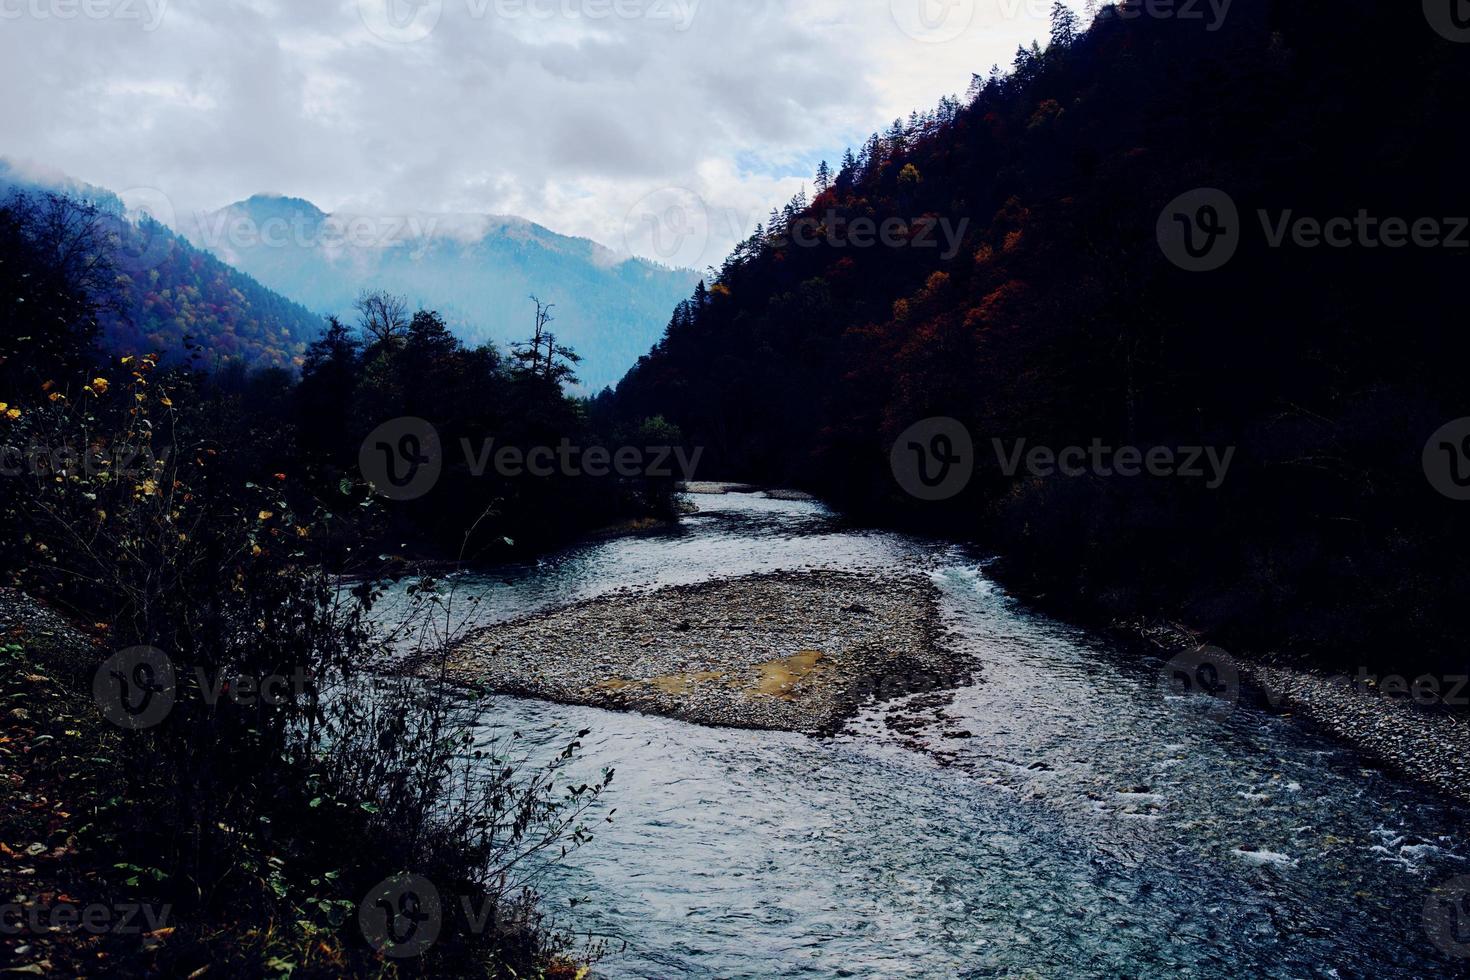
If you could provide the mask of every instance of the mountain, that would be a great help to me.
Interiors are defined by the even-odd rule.
[[[529,337],[535,320],[530,294],[556,306],[554,329],[560,342],[575,348],[584,358],[579,374],[583,387],[594,390],[615,382],[656,339],[671,310],[699,278],[694,271],[669,269],[641,259],[621,257],[590,240],[562,236],[521,218],[487,215],[414,214],[401,217],[326,213],[304,199],[258,195],[193,220],[186,231],[192,241],[279,292],[315,310],[355,321],[351,305],[363,289],[385,290],[406,296],[412,304],[440,312],[460,339],[473,343],[493,342],[503,346]]]
[[[739,247],[711,287],[680,306],[663,338],[618,387],[610,409],[630,420],[662,415],[705,451],[706,475],[798,484],[883,521],[912,521],[986,543],[1008,583],[1106,622],[1162,616],[1239,649],[1312,655],[1334,664],[1466,668],[1458,613],[1470,583],[1465,469],[1470,460],[1463,291],[1470,255],[1462,165],[1470,145],[1455,96],[1470,84],[1470,47],[1413,3],[1236,0],[1223,23],[1161,15],[1155,4],[1107,6],[1085,30],[1062,9],[1048,48],[1020,49],[1010,73],[978,77],[968,96],[874,136],[811,202],[793,201],[777,225]],[[1173,464],[1143,475],[1129,448]],[[1203,449],[1230,460],[1226,473],[1212,472]]]
[[[322,333],[323,320],[303,307],[262,286],[259,282],[194,246],[167,227],[145,215],[130,215],[123,201],[113,192],[58,175],[33,175],[0,158],[0,201],[19,194],[39,199],[50,192],[95,204],[105,237],[112,237],[118,301],[101,311],[99,341],[105,349],[119,353],[161,352],[167,359],[184,359],[186,343],[198,347],[196,359],[213,368],[234,361],[248,368],[273,367],[296,370],[309,343]]]

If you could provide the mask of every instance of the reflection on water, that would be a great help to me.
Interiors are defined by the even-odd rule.
[[[703,510],[676,533],[592,544],[533,565],[456,578],[457,594],[482,596],[474,621],[503,619],[628,587],[646,588],[756,572],[805,567],[926,572],[938,584],[954,641],[982,665],[977,680],[938,709],[915,706],[910,736],[883,724],[893,705],[871,709],[835,739],[708,729],[668,720],[501,698],[482,737],[510,729],[551,751],[576,729],[591,728],[581,765],[618,770],[610,797],[617,819],[542,882],[549,909],[566,924],[628,945],[598,968],[602,975],[635,977],[912,976],[1423,976],[1463,969],[1430,945],[1419,918],[1429,887],[1469,869],[1464,818],[1423,791],[1364,767],[1351,755],[1284,718],[1161,694],[1160,663],[1024,610],[986,581],[974,556],[951,544],[846,527],[820,505],[733,495],[694,498]]]

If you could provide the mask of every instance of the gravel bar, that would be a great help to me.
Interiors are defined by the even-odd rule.
[[[470,637],[453,651],[448,667],[451,680],[501,693],[666,716],[710,726],[820,733],[834,732],[864,701],[953,685],[967,673],[941,648],[937,588],[924,576],[884,577],[833,571],[773,573],[645,592],[626,590],[541,615],[492,627]]]

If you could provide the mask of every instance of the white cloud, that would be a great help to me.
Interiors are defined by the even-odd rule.
[[[309,198],[326,211],[517,213],[552,228],[667,261],[670,239],[654,243],[639,201],[668,202],[688,190],[706,213],[704,247],[674,252],[677,261],[710,265],[805,183],[820,156],[832,158],[897,117],[965,90],[971,73],[1009,62],[1016,45],[1046,34],[1045,12],[1038,0],[340,0],[336,4],[277,0],[89,0],[71,20],[52,15],[77,0],[0,0],[0,84],[19,96],[0,103],[0,154],[38,163],[116,190],[157,187],[185,214],[221,206],[262,190]]]

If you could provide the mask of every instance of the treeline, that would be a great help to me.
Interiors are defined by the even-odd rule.
[[[552,309],[535,302],[530,338],[504,355],[492,345],[470,348],[457,339],[437,312],[419,310],[410,314],[403,299],[384,293],[365,293],[357,303],[360,323],[355,331],[333,317],[324,336],[307,349],[300,382],[289,400],[277,408],[296,433],[297,467],[311,491],[343,515],[355,514],[362,494],[382,489],[364,485],[364,453],[397,453],[395,420],[423,420],[439,442],[432,463],[441,470],[423,493],[393,503],[384,526],[369,529],[353,524],[344,541],[381,541],[397,554],[485,561],[540,550],[619,523],[672,518],[676,471],[668,466],[605,472],[575,464],[591,447],[643,449],[678,444],[680,436],[657,419],[618,426],[563,390],[576,379],[577,353],[555,340]],[[388,423],[389,445],[370,444],[368,437]],[[246,383],[245,405],[260,405]],[[553,463],[533,467],[538,455]]]
[[[1470,79],[1470,47],[1441,37],[1417,5],[1236,0],[1223,19],[1152,16],[1141,4],[1105,7],[1086,29],[1058,4],[1049,45],[1019,49],[1009,71],[978,75],[968,96],[899,122],[818,175],[815,194],[779,209],[673,317],[664,338],[618,387],[612,410],[628,420],[662,413],[705,451],[710,475],[798,484],[879,520],[918,521],[948,534],[973,535],[1003,555],[1002,573],[1017,587],[1103,618],[1168,615],[1236,649],[1315,656],[1336,664],[1465,667],[1455,612],[1470,581],[1461,553],[1470,525],[1465,505],[1435,492],[1420,461],[1427,439],[1447,422],[1470,414],[1461,368],[1470,347],[1456,325],[1469,250],[1462,247],[1372,247],[1355,236],[1347,248],[1272,240],[1285,219],[1434,219],[1448,238],[1467,201],[1461,164],[1470,139],[1452,102]],[[1006,473],[1003,458],[1024,440],[1027,447],[1214,447],[1235,452],[1226,480],[1215,489],[1205,479]],[[974,439],[976,472],[963,492],[944,502],[921,502],[900,489],[889,453],[909,426],[936,416],[958,419]],[[1238,209],[1235,255],[1215,272],[1186,272],[1160,246],[1168,204],[1197,188],[1220,188]],[[1214,213],[1189,212],[1203,243]]]

